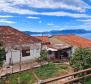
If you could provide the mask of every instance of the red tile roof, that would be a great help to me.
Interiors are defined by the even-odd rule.
[[[34,37],[27,35],[24,33],[18,30],[8,26],[0,26],[0,38],[2,38],[5,43],[6,45],[6,43],[9,44],[16,44],[14,45],[19,44],[30,43],[33,42],[31,43],[36,42],[42,42],[40,40]]]
[[[40,40],[44,43],[49,43],[49,37],[47,36],[36,36],[34,37]]]
[[[56,37],[58,39],[59,39],[70,44],[74,46],[80,47],[87,48],[91,47],[91,40],[89,40],[85,38],[79,37],[81,36],[73,35],[61,35],[57,36],[53,36]]]

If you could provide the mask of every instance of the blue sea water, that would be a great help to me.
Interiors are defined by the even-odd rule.
[[[80,36],[91,40],[91,33],[87,33],[85,34],[77,34]]]

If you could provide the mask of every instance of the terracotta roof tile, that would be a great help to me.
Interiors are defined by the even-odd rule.
[[[36,38],[42,41],[42,42],[47,43],[49,42],[49,37],[47,36],[35,36],[35,38]]]
[[[56,37],[58,39],[59,39],[70,44],[74,46],[86,48],[89,47],[87,48],[91,47],[91,40],[89,40],[85,38],[79,37],[81,36],[73,35],[59,35],[57,36],[53,36]]]
[[[8,26],[0,26],[0,38],[2,38],[5,43],[13,44],[17,45],[15,44],[21,44],[35,42],[40,42],[40,40],[34,37],[27,35],[24,33],[18,30]]]

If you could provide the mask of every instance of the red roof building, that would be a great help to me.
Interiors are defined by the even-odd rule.
[[[75,46],[85,48],[90,48],[91,46],[91,40],[89,40],[85,38],[79,37],[81,36],[73,35],[59,35],[57,36],[53,36],[56,38],[69,44],[73,46]]]
[[[18,45],[28,43],[40,42],[42,41],[34,37],[27,35],[24,33],[20,31],[9,26],[0,26],[0,38],[2,41],[2,38],[6,45],[7,44],[13,44],[17,45],[20,44]]]
[[[42,41],[43,44],[50,44],[49,37],[47,36],[36,36],[34,37]]]

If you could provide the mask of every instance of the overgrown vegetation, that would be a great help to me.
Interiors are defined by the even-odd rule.
[[[32,83],[36,82],[36,80],[31,71],[26,71],[18,73],[17,73],[6,76],[8,77],[4,80],[0,80],[0,84],[34,84]]]
[[[84,84],[91,84],[91,77],[90,77],[86,79]]]
[[[38,57],[36,61],[39,63],[40,63],[41,66],[43,61],[48,61],[48,55],[47,50],[41,50],[40,55],[39,59]]]
[[[51,63],[50,63],[46,65],[44,65],[41,67],[34,69],[34,73],[41,79],[45,79],[58,76],[61,75],[67,74],[69,69],[70,68],[66,65],[63,65]],[[10,74],[4,77],[2,80],[0,78],[0,84],[34,84],[36,81],[37,83],[37,81],[33,74],[31,70],[27,70],[27,71],[20,72],[18,73]]]
[[[36,75],[41,79],[46,79],[60,75],[65,74],[63,73],[67,73],[68,68],[69,70],[68,66],[64,65],[60,65],[52,63],[48,63],[50,64],[44,65],[43,66],[36,69],[35,70]]]
[[[6,54],[5,49],[4,47],[3,49],[3,45],[0,41],[0,67],[4,66],[3,65],[3,61],[4,62]]]
[[[78,48],[78,50],[77,48],[73,54],[70,59],[70,63],[72,67],[78,70],[81,70],[86,69],[91,67],[91,49],[82,48]]]
[[[75,71],[82,70],[89,68],[91,68],[91,49],[81,48],[77,48],[79,49],[76,49],[72,56],[71,55],[70,62],[71,66],[73,67]],[[83,80],[82,79],[81,84],[91,84],[91,80],[90,81],[91,77],[90,79],[88,78],[87,78]],[[79,74],[76,76],[83,76],[87,74],[85,74]],[[90,73],[91,73],[91,72],[90,71]]]
[[[43,60],[48,60],[48,55],[47,50],[42,50],[40,54],[40,59]]]
[[[0,48],[0,67],[4,66],[3,65],[3,61],[4,63],[6,52],[5,54],[5,49],[4,48]]]

